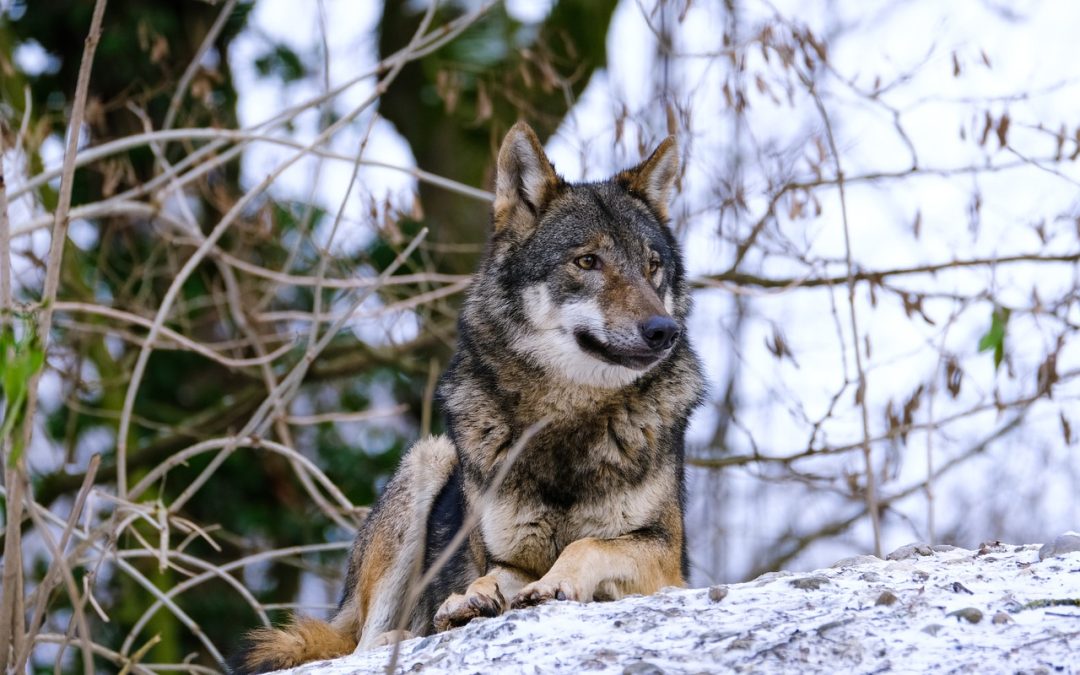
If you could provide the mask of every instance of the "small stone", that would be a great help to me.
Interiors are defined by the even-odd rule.
[[[916,581],[920,582],[924,582],[929,579],[930,575],[927,571],[915,569],[912,573],[912,578]]]
[[[748,650],[754,645],[754,638],[750,636],[734,639],[729,646],[729,650]]]
[[[818,590],[823,586],[830,585],[831,581],[827,577],[816,575],[792,580],[789,582],[792,587],[803,590]]]
[[[1006,624],[1013,621],[1012,617],[1010,617],[1008,613],[1001,611],[997,611],[994,615],[992,619],[992,623],[996,625]]]
[[[947,616],[952,616],[956,617],[958,621],[961,619],[968,621],[969,623],[976,624],[982,620],[983,614],[981,610],[973,607],[968,607],[962,609],[956,610],[947,614]]]
[[[926,633],[932,636],[935,636],[942,630],[943,626],[939,624],[929,624],[922,628],[922,632]]]
[[[1069,532],[1055,538],[1053,542],[1045,544],[1039,549],[1039,560],[1063,555],[1075,552],[1080,552],[1080,535],[1075,532]]]
[[[858,555],[855,556],[844,558],[838,561],[831,566],[833,568],[845,568],[858,566],[871,563],[880,562],[880,559],[872,555]]]
[[[708,597],[711,602],[721,602],[728,595],[729,591],[728,587],[723,585],[713,585],[708,590]]]
[[[897,602],[898,598],[894,593],[888,590],[885,590],[880,594],[875,603],[875,606],[891,606]]]
[[[817,632],[821,634],[840,627],[847,625],[852,622],[852,619],[842,619],[835,621],[829,622],[817,628]]]
[[[934,551],[932,547],[923,543],[911,543],[898,548],[886,556],[886,560],[902,560],[919,556],[929,556],[933,555]]]
[[[869,571],[861,574],[859,578],[863,581],[871,583],[878,583],[881,579],[881,575],[875,572]]]
[[[785,570],[779,570],[781,571],[768,572],[761,575],[754,580],[756,586],[760,586],[765,585],[781,578],[792,576],[792,572]]]
[[[948,589],[955,593],[965,593],[969,595],[973,595],[973,592],[958,581],[951,583]]]
[[[623,671],[623,675],[665,675],[665,671],[655,664],[645,661],[641,661],[625,667]]]

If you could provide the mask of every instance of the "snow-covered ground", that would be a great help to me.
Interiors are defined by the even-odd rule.
[[[1040,545],[984,544],[979,550],[913,545],[899,549],[883,560],[868,555],[845,559],[828,568],[805,574],[771,573],[749,582],[703,589],[671,589],[649,597],[634,597],[611,603],[554,603],[472,623],[453,632],[402,642],[396,672],[455,673],[569,673],[598,672],[631,674],[740,672],[769,673],[895,672],[900,673],[1080,673],[1080,535],[1065,535],[1040,553]],[[294,669],[295,675],[336,675],[385,671],[393,648],[387,647]]]

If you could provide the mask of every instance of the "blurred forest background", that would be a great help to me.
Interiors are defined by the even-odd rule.
[[[835,0],[588,0],[299,3],[270,0],[0,0],[0,433],[4,462],[0,657],[9,671],[217,672],[242,630],[298,610],[321,615],[333,606],[351,534],[410,442],[441,427],[433,386],[454,348],[456,310],[486,238],[493,157],[502,134],[519,118],[532,123],[569,179],[601,177],[635,162],[668,132],[679,134],[684,170],[673,213],[697,290],[691,336],[708,365],[712,396],[690,429],[688,524],[695,584],[739,580],[781,567],[808,568],[915,540],[975,545],[984,540],[1040,541],[1080,522],[1079,410],[1080,330],[1079,66],[1072,52],[1077,9],[1046,2],[875,3]]]

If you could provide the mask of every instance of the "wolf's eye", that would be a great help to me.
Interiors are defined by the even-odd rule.
[[[597,255],[590,254],[586,254],[575,259],[575,263],[581,268],[585,270],[592,270],[599,269],[600,265],[600,260]]]
[[[654,276],[659,270],[661,265],[659,260],[654,259],[650,260],[648,268],[649,276]]]

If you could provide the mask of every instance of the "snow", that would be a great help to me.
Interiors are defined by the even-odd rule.
[[[1080,550],[1039,560],[1040,545],[1014,546],[991,542],[974,551],[944,546],[908,545],[884,559],[862,555],[807,574],[774,572],[752,581],[707,589],[667,589],[655,595],[605,603],[558,602],[473,622],[458,630],[402,642],[396,672],[453,673],[690,673],[743,672],[764,673],[905,672],[924,673],[1043,672],[1080,673]],[[336,675],[386,671],[392,646],[294,668],[294,675]]]

